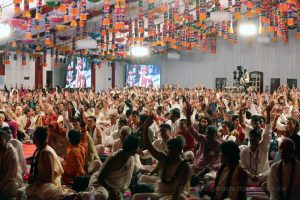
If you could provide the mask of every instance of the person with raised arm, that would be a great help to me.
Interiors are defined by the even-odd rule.
[[[215,126],[211,125],[208,126],[206,131],[206,135],[204,135],[196,131],[192,125],[191,118],[192,113],[192,109],[190,104],[186,104],[186,110],[187,124],[189,132],[198,144],[198,148],[196,151],[194,164],[192,165],[193,175],[192,184],[197,184],[204,176],[205,175],[209,173],[211,177],[212,175],[214,178],[214,176],[217,170],[220,165],[220,160],[219,156],[220,150],[220,144],[217,139],[217,129]]]
[[[274,102],[272,102],[267,106],[266,111],[267,117],[266,122],[266,126],[263,132],[261,128],[255,128],[251,130],[249,135],[250,141],[250,146],[245,147],[241,152],[241,166],[244,167],[248,174],[248,185],[255,185],[262,186],[265,188],[268,175],[270,170],[268,156],[270,140],[271,140],[271,136],[270,113],[274,106]]]
[[[191,174],[191,170],[190,166],[187,161],[183,157],[183,151],[184,141],[181,136],[171,139],[167,143],[168,153],[164,153],[156,149],[151,142],[149,135],[149,128],[154,122],[153,116],[150,116],[144,124],[144,129],[143,136],[145,145],[148,150],[155,159],[159,161],[158,167],[160,178],[157,182],[156,185],[155,193],[145,194],[146,193],[137,194],[133,196],[133,200],[141,200],[149,198],[154,199],[163,199],[180,200],[186,199],[185,194],[185,187],[190,179]]]

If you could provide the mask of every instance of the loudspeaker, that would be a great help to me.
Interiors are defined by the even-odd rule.
[[[243,67],[241,66],[237,66],[237,70],[240,71],[244,70],[243,69]]]

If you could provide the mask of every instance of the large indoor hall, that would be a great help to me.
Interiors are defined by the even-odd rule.
[[[0,200],[300,200],[300,82],[300,21],[300,0],[0,0]]]

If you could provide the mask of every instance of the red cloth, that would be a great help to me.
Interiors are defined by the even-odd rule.
[[[185,139],[185,145],[183,149],[185,151],[193,151],[195,146],[195,141],[193,137],[192,138],[191,134],[186,131],[178,131],[176,135],[182,135]]]
[[[16,122],[14,121],[8,121],[10,122],[6,122],[9,126],[13,128],[13,138],[16,139],[17,138],[17,134],[18,126]]]
[[[51,127],[55,129],[55,133],[63,137],[66,137],[66,130],[60,127],[59,126],[57,122],[55,121],[51,121],[48,125],[48,127]]]
[[[243,128],[240,126],[238,126],[236,130],[238,131],[238,135],[239,143],[242,144],[244,140],[245,136],[245,134],[243,132]]]
[[[54,112],[53,114],[48,114],[44,117],[43,118],[43,125],[45,126],[47,126],[51,123],[49,122],[56,121],[57,120],[57,116]]]

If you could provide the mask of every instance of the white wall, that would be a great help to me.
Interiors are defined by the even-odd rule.
[[[110,79],[112,78],[112,68],[110,64],[112,62],[102,61],[101,63],[101,67],[96,66],[96,71],[95,69],[96,75],[96,91],[111,88],[112,84],[112,81],[107,79],[111,78]]]
[[[290,38],[288,45],[281,41],[277,43],[263,44],[259,44],[255,41],[251,44],[247,43],[244,38],[239,40],[239,44],[235,46],[228,43],[222,39],[217,41],[217,53],[211,56],[210,52],[202,53],[198,48],[190,52],[183,52],[180,60],[168,60],[166,56],[160,55],[153,56],[145,61],[145,63],[161,65],[161,84],[178,84],[183,87],[192,87],[199,84],[202,84],[210,88],[215,88],[215,78],[220,77],[233,78],[233,72],[238,65],[242,65],[249,71],[262,71],[264,74],[264,87],[269,84],[269,87],[271,78],[281,78],[281,84],[286,84],[286,78],[298,78],[298,87],[300,80],[300,40],[296,40],[293,33],[293,38]]]
[[[281,84],[286,84],[286,78],[293,78],[298,79],[298,86],[300,86],[300,41],[292,37],[287,45],[281,41],[279,43],[259,44],[254,41],[251,45],[241,38],[238,45],[231,45],[222,39],[218,41],[217,50],[217,54],[211,56],[210,52],[202,53],[198,48],[190,52],[182,52],[181,60],[168,60],[165,55],[156,55],[143,61],[130,61],[133,63],[142,63],[155,64],[161,66],[161,84],[178,84],[183,87],[192,87],[196,85],[202,84],[210,88],[215,88],[215,78],[221,77],[232,78],[232,73],[238,65],[242,65],[249,71],[262,71],[264,74],[264,86],[269,85],[271,78],[281,78]],[[21,64],[21,55],[18,55],[18,61],[11,61],[11,64],[6,66],[6,81],[7,85],[23,84],[28,85],[32,88],[34,84],[35,73],[34,72],[35,67],[34,62],[27,59],[27,64],[24,68]],[[108,61],[103,61],[100,69],[96,67],[96,90],[101,90],[111,88],[111,80],[107,80],[111,77],[111,66],[108,66]],[[47,59],[48,66],[44,68],[43,77],[44,86],[46,83],[46,70],[53,70],[53,86],[59,85],[63,86],[64,77],[63,72],[65,67],[63,63],[59,68],[54,68],[54,62],[48,54]],[[116,81],[116,86],[120,87],[124,86],[125,78],[125,63],[121,62],[116,62],[116,71],[115,75]],[[29,76],[30,80],[24,80],[24,76]]]
[[[52,66],[51,68],[53,72],[53,87],[59,86],[64,87],[66,83],[67,64],[65,63],[60,63],[59,67],[55,67],[55,58],[51,58]]]
[[[10,64],[5,66],[5,81],[7,86],[13,85],[14,87],[17,83],[19,88],[20,84],[21,84],[25,87],[29,86],[30,89],[34,88],[35,84],[35,63],[32,58],[30,61],[29,55],[27,55],[26,60],[26,65],[22,67],[22,58],[21,54],[16,55],[18,56],[16,61],[12,59]],[[43,85],[46,85],[46,70],[51,70],[51,56],[47,54],[47,67],[43,67]],[[24,80],[24,77],[29,77],[29,80]],[[14,52],[12,52],[13,56]]]
[[[115,80],[115,86],[117,87],[121,87],[125,86],[125,67],[126,63],[122,62],[116,62]]]
[[[20,86],[21,83],[25,87],[29,86],[29,88],[33,88],[35,83],[35,63],[32,58],[30,61],[28,54],[26,60],[26,65],[22,67],[22,58],[21,54],[17,54],[17,59],[16,61],[12,59],[10,64],[9,65],[5,65],[5,82],[9,89],[12,84],[14,88],[17,83],[18,87]],[[29,77],[29,80],[24,80],[24,77]]]

